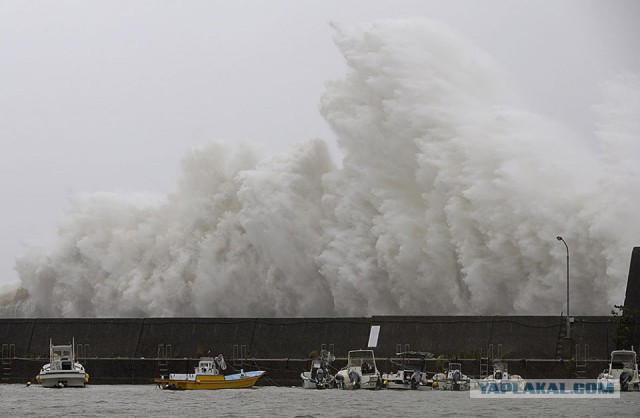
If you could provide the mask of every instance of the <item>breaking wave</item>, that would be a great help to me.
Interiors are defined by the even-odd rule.
[[[629,73],[603,83],[603,103],[596,107],[598,148],[560,124],[520,108],[499,65],[449,28],[428,20],[378,21],[346,29],[336,27],[335,40],[351,71],[343,79],[329,83],[319,109],[336,134],[344,157],[341,168],[334,165],[323,140],[303,141],[281,156],[265,156],[247,145],[236,150],[219,143],[207,143],[185,156],[176,190],[160,199],[104,193],[74,196],[66,218],[61,222],[55,247],[31,247],[16,262],[22,286],[0,298],[4,315],[83,317],[128,316],[362,316],[378,314],[558,314],[565,308],[566,252],[555,236],[562,235],[571,249],[572,307],[573,314],[605,314],[623,298],[632,247],[638,245],[640,200],[640,80]]]

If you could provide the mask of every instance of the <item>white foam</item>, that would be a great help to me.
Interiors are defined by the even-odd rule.
[[[603,85],[604,101],[596,110],[601,148],[596,151],[562,125],[519,108],[501,69],[493,60],[442,24],[423,20],[379,21],[336,32],[336,42],[351,69],[344,79],[329,83],[320,110],[335,131],[344,157],[341,168],[333,165],[322,140],[303,141],[283,156],[268,157],[248,146],[235,151],[217,143],[203,145],[185,157],[182,176],[175,191],[162,200],[107,194],[76,196],[60,227],[57,245],[50,248],[32,248],[16,262],[23,288],[29,292],[3,305],[5,314],[49,316],[315,316],[393,314],[558,314],[565,309],[565,247],[554,238],[561,234],[571,248],[572,314],[604,314],[622,301],[631,251],[640,235],[639,196],[640,83],[634,74],[617,77]]]

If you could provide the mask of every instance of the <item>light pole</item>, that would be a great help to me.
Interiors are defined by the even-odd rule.
[[[570,320],[569,289],[569,249],[567,244],[565,240],[560,236],[556,236],[557,240],[563,242],[566,248],[567,256],[567,261],[566,265],[567,273],[567,307],[566,328],[566,337],[570,339]]]

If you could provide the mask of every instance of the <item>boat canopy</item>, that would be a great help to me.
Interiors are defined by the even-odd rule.
[[[417,358],[430,359],[434,357],[433,353],[428,352],[412,351],[405,351],[403,352],[397,352],[396,355],[398,357],[413,357]]]
[[[635,367],[636,363],[636,353],[633,351],[612,351],[611,362],[613,368],[630,367]]]
[[[449,363],[449,370],[455,371],[456,370],[461,370],[461,363]]]

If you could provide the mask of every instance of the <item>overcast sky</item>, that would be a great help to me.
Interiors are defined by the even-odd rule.
[[[440,20],[466,35],[498,61],[512,75],[525,107],[563,121],[591,142],[594,127],[590,107],[600,101],[598,83],[621,71],[640,73],[640,1],[576,1],[540,0],[528,1],[427,1],[316,0],[220,1],[0,1],[0,190],[3,200],[0,222],[0,284],[18,281],[13,265],[26,244],[51,242],[73,193],[103,191],[165,193],[172,189],[179,174],[180,160],[189,149],[208,140],[261,143],[268,154],[285,152],[295,142],[311,138],[323,138],[333,147],[334,136],[320,115],[317,108],[327,80],[343,77],[347,68],[333,43],[331,21],[344,25],[385,18],[424,17]]]

